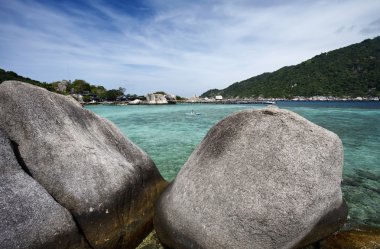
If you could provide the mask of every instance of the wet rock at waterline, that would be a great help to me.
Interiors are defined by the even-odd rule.
[[[51,248],[64,249],[89,248],[87,244],[77,228],[71,215],[66,209],[61,206],[49,195],[45,189],[26,173],[18,162],[14,151],[11,142],[2,130],[0,130],[0,231],[0,248],[8,249],[19,248],[17,249],[36,248]]]
[[[166,184],[153,162],[147,154],[126,138],[122,134],[113,124],[89,111],[84,109],[72,98],[52,93],[41,88],[15,81],[8,81],[0,84],[0,128],[5,130],[9,136],[14,142],[27,168],[35,180],[44,187],[47,191],[56,201],[70,212],[88,241],[93,248],[134,248],[152,228],[153,204]]]
[[[376,249],[380,248],[380,227],[373,227],[359,226],[357,228],[337,233],[330,236],[320,243],[320,248],[323,249],[367,249],[365,248],[372,249]]]
[[[160,240],[170,248],[299,248],[323,238],[337,230],[346,221],[347,209],[342,197],[341,187],[343,159],[342,143],[335,134],[312,123],[292,112],[278,109],[241,111],[222,120],[212,128],[182,168],[173,183],[164,192],[157,203],[154,225]]]
[[[162,244],[161,244],[157,235],[155,231],[153,230],[144,240],[136,249],[165,249]]]

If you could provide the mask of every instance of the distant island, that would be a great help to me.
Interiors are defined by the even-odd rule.
[[[272,73],[266,73],[235,83],[224,89],[212,89],[205,92],[199,97],[206,98],[214,98],[217,96],[236,99],[249,98],[255,99],[260,98],[279,98],[290,99],[309,98],[315,96],[331,96],[341,98],[372,97],[376,97],[380,96],[380,37],[375,37],[377,38],[364,40],[363,42],[321,54],[314,57],[297,65],[284,67]]]

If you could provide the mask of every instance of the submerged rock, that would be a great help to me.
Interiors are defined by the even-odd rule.
[[[182,168],[174,181],[164,192],[159,199],[154,220],[155,229],[161,241],[171,248],[299,248],[319,240],[337,230],[346,219],[347,209],[342,197],[341,187],[343,159],[342,143],[335,134],[312,123],[292,112],[278,109],[241,111],[224,119],[212,128]]]
[[[57,203],[47,192],[47,191],[25,172],[17,160],[11,142],[2,130],[0,130],[0,231],[0,248],[8,249],[19,248],[17,249],[36,248],[53,248],[62,249],[89,248],[87,244],[77,228],[73,219],[68,211]]]
[[[20,154],[34,179],[45,188],[54,199],[71,213],[87,239],[93,248],[134,248],[145,236],[151,230],[154,202],[166,184],[153,162],[146,153],[130,141],[110,122],[83,108],[72,98],[52,93],[41,88],[15,81],[8,81],[0,84],[0,127],[8,133],[11,139],[17,143]]]
[[[343,191],[345,194],[345,199],[347,200],[349,208],[349,220],[350,224],[363,224],[371,226],[380,226],[380,211],[379,207],[380,199],[380,181],[377,179],[380,179],[380,171],[373,169],[354,169],[352,173],[344,175],[344,180],[342,185]]]

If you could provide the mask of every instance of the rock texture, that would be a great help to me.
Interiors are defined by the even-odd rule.
[[[170,248],[295,248],[299,248],[325,237],[339,228],[347,217],[347,209],[342,197],[341,188],[343,157],[342,143],[335,134],[312,123],[292,112],[273,108],[271,109],[242,111],[226,118],[213,127],[185,164],[174,181],[161,196],[156,207],[154,222],[156,231],[161,241]]]
[[[69,212],[61,206],[47,193],[45,189],[30,177],[22,168],[18,162],[14,153],[11,142],[2,130],[0,130],[0,231],[0,248],[9,249],[16,248],[20,249],[27,248],[31,249],[36,248],[60,248],[64,249],[71,248],[89,248],[83,237],[80,234]]]
[[[13,141],[17,144],[19,152],[32,176],[37,182],[43,186],[54,199],[71,213],[87,239],[93,248],[134,248],[145,236],[151,230],[153,211],[153,204],[166,184],[152,161],[147,154],[126,138],[122,134],[113,124],[89,111],[84,109],[72,98],[52,93],[37,87],[19,82],[9,81],[0,84],[0,128],[4,129]]]

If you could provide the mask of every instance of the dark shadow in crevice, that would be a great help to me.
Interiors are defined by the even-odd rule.
[[[79,223],[73,214],[70,213],[72,212],[69,212],[74,222],[75,223],[78,230],[79,234],[81,234],[83,238],[89,247],[89,248],[93,249],[94,248],[89,241],[86,236]]]
[[[27,174],[33,178],[33,176],[29,169],[26,165],[25,161],[23,159],[19,150],[19,146],[15,141],[11,140],[10,139],[11,143],[12,149],[15,155],[17,161],[22,168]]]

